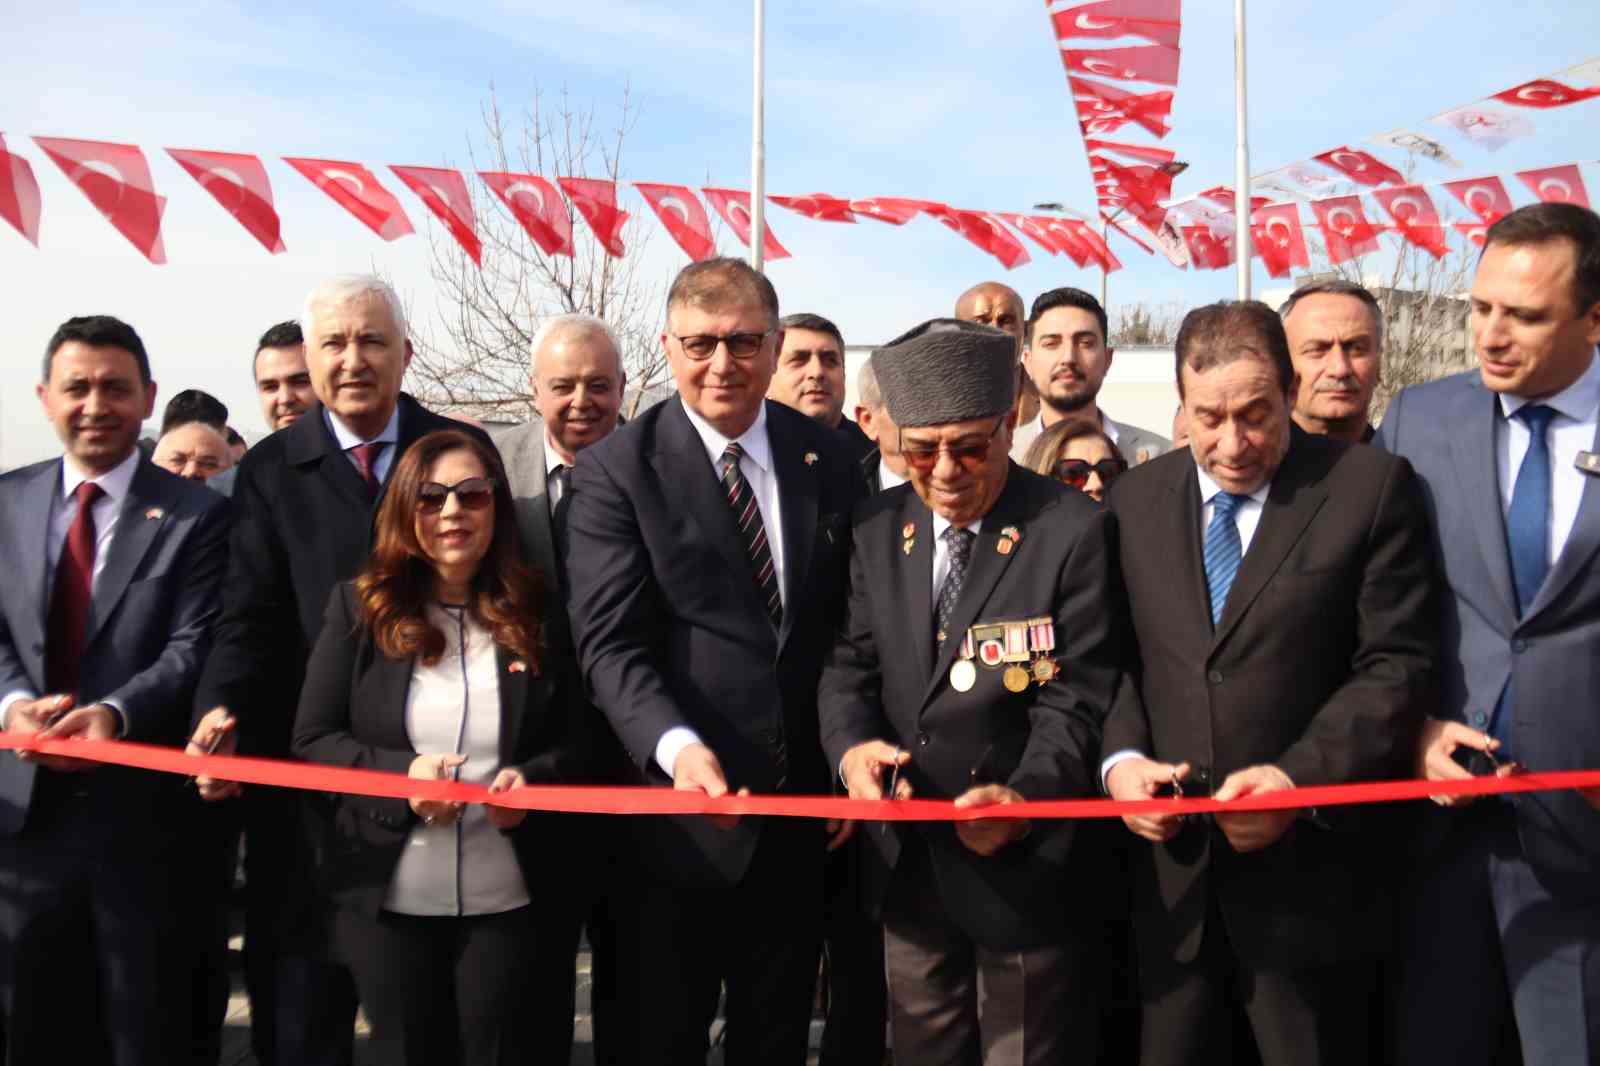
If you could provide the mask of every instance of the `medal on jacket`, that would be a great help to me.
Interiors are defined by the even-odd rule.
[[[1003,661],[1009,663],[1002,676],[1003,683],[1007,690],[1016,693],[1024,691],[1031,682],[1030,674],[1021,664],[1029,661],[1029,644],[1028,623],[1024,621],[1008,621],[1004,624],[1004,646]]]
[[[905,555],[909,556],[913,549],[915,542],[916,525],[912,522],[907,522],[902,529],[902,533],[903,543],[902,548]]]
[[[975,653],[975,644],[972,630],[969,629],[963,639],[957,661],[952,664],[949,673],[950,687],[959,692],[966,692],[972,689],[976,681],[977,671],[973,661]]]
[[[1031,669],[1033,680],[1042,686],[1060,675],[1060,665],[1048,653],[1055,649],[1055,636],[1053,618],[1044,616],[1027,620],[1030,651],[1034,653]]]

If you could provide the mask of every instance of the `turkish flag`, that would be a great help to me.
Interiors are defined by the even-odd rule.
[[[711,205],[748,248],[750,244],[752,225],[750,198],[747,191],[703,186],[702,191]],[[768,261],[791,257],[789,253],[779,242],[768,225],[763,225],[763,255]]]
[[[608,255],[619,258],[626,253],[621,237],[621,230],[630,215],[617,207],[616,183],[611,180],[559,177],[557,181],[576,209],[584,218]]]
[[[1450,191],[1464,206],[1486,224],[1491,224],[1508,214],[1514,209],[1506,190],[1498,177],[1489,176],[1481,178],[1461,180],[1443,183],[1443,187]]]
[[[1311,205],[1324,236],[1327,251],[1331,261],[1337,263],[1378,251],[1377,230],[1365,217],[1360,197],[1352,195],[1313,200]]]
[[[1063,60],[1067,71],[1127,81],[1139,81],[1176,86],[1178,79],[1180,52],[1178,48],[1159,45],[1145,45],[1131,47],[1095,49],[1062,49]]]
[[[0,135],[0,215],[32,244],[38,246],[39,223],[41,202],[38,185],[30,163],[25,158],[8,152]]]
[[[1564,202],[1586,207],[1590,204],[1581,174],[1576,164],[1559,166],[1518,172],[1517,176],[1541,202]]]
[[[70,139],[34,137],[35,142],[117,230],[154,264],[166,263],[160,227],[166,200],[155,193],[147,162],[141,150],[133,145]]]
[[[714,257],[716,249],[708,217],[698,198],[687,186],[634,182],[634,186],[641,194],[678,245],[695,262]]]
[[[381,185],[373,174],[358,163],[323,159],[284,157],[285,161],[384,240],[393,241],[414,231],[398,200]]]
[[[1369,153],[1361,150],[1345,146],[1312,157],[1362,185],[1377,186],[1386,184],[1403,185],[1406,180],[1403,175]]]
[[[1398,232],[1407,240],[1438,258],[1443,258],[1448,251],[1443,226],[1436,209],[1425,189],[1419,185],[1408,185],[1397,188],[1375,190],[1372,194],[1394,221]]]
[[[1055,255],[1062,254],[1065,250],[1061,243],[1050,231],[1047,225],[1049,218],[1002,212],[996,215],[1031,240],[1048,254]]]
[[[1586,88],[1574,88],[1552,79],[1540,78],[1496,94],[1493,98],[1515,106],[1545,109],[1564,106],[1600,96],[1600,87]]]
[[[1068,224],[1076,235],[1088,249],[1090,259],[1096,262],[1101,268],[1103,272],[1107,273],[1120,269],[1122,265],[1099,233],[1086,223],[1080,220],[1063,220]]]
[[[768,196],[769,200],[781,206],[815,220],[824,221],[855,223],[856,219],[849,200],[820,193],[798,196]]]
[[[1099,155],[1090,154],[1088,158],[1097,188],[1106,189],[1116,188],[1126,192],[1134,202],[1146,208],[1153,208],[1162,200],[1171,195],[1172,176],[1156,167],[1143,165],[1125,166]]]
[[[1159,164],[1172,162],[1176,157],[1175,151],[1154,146],[1138,145],[1093,138],[1085,138],[1085,149],[1091,152],[1110,152],[1129,157]]]
[[[1532,136],[1536,131],[1532,122],[1524,115],[1489,106],[1469,105],[1442,113],[1431,120],[1435,124],[1447,126],[1490,151],[1498,151],[1513,140]]]
[[[1453,222],[1454,228],[1478,248],[1485,248],[1488,225],[1480,222]]]
[[[273,255],[287,250],[281,239],[281,221],[276,211],[268,176],[259,158],[253,155],[199,150],[166,148],[167,152],[231,215]]]
[[[1083,134],[1111,133],[1128,122],[1134,122],[1158,138],[1169,132],[1168,120],[1174,96],[1170,90],[1144,94],[1131,93],[1107,84],[1068,75]]]
[[[884,197],[871,197],[850,201],[850,208],[856,214],[898,226],[906,223],[930,207],[941,208],[945,206],[934,202],[906,198]]]
[[[1043,217],[1036,219],[1053,243],[1079,267],[1084,267],[1093,259],[1097,258],[1088,244],[1080,235],[1078,229],[1070,224],[1074,221],[1057,217]]]
[[[1028,262],[1032,259],[1023,244],[994,217],[984,212],[959,209],[942,205],[936,205],[926,212],[973,244],[997,258],[1007,270]]]
[[[1202,226],[1182,227],[1191,262],[1198,269],[1214,270],[1224,268],[1234,262],[1234,243],[1230,236],[1214,234],[1209,228]]]
[[[446,227],[457,242],[476,264],[481,267],[481,242],[475,231],[475,212],[464,179],[458,171],[451,169],[391,165],[390,169],[411,189]]]
[[[570,257],[574,255],[571,220],[560,194],[548,180],[536,175],[499,172],[479,172],[479,177],[505,205],[525,231],[546,256],[560,254]]]
[[[1293,267],[1309,268],[1309,258],[1297,205],[1293,203],[1281,203],[1254,209],[1251,220],[1251,233],[1253,245],[1261,257],[1271,277],[1277,278],[1286,276]]]
[[[1137,36],[1174,48],[1178,47],[1181,28],[1180,0],[1100,0],[1053,13],[1052,20],[1058,39],[1087,38],[1111,39],[1126,36]]]

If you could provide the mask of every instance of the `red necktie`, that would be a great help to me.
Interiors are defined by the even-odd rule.
[[[369,502],[377,499],[380,486],[375,469],[376,462],[386,442],[377,441],[363,443],[352,447],[348,450],[356,462],[365,485]]]
[[[56,567],[48,619],[45,686],[49,693],[76,694],[80,675],[80,663],[86,638],[92,600],[92,582],[96,553],[96,530],[92,510],[94,504],[105,492],[93,482],[82,482],[76,491],[77,511],[69,530]]]

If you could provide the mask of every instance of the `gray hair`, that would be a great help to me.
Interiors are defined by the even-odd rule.
[[[861,405],[875,411],[883,406],[881,393],[871,359],[869,358],[857,372],[856,383],[857,398]]]
[[[404,341],[407,336],[406,316],[402,303],[392,288],[382,279],[374,275],[349,274],[332,277],[318,284],[306,298],[301,317],[302,332],[308,340],[312,337],[313,307],[319,303],[342,304],[362,297],[376,296],[386,304],[400,333],[399,340]]]
[[[555,336],[567,333],[584,336],[603,336],[621,360],[621,347],[614,333],[604,320],[594,315],[574,312],[549,316],[541,322],[530,344],[530,358],[535,357],[544,344]]]
[[[1301,300],[1316,295],[1339,295],[1355,298],[1366,306],[1372,318],[1375,333],[1374,342],[1379,351],[1383,348],[1384,323],[1383,312],[1375,296],[1365,286],[1343,279],[1328,279],[1308,283],[1297,288],[1282,305],[1279,312],[1281,319],[1286,323],[1293,310]]]

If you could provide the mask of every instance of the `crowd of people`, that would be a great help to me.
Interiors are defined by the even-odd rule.
[[[138,439],[156,404],[155,366],[133,326],[105,315],[70,319],[47,341],[38,393],[64,454],[0,477],[0,546],[14,569],[0,596],[0,730],[50,739],[124,740],[480,784],[495,793],[552,782],[638,785],[703,792],[946,799],[965,813],[1052,797],[1244,797],[1331,784],[1600,767],[1600,579],[1600,361],[1600,216],[1568,204],[1521,208],[1490,227],[1469,300],[1477,369],[1400,391],[1372,426],[1386,327],[1373,294],[1351,282],[1308,283],[1280,309],[1231,300],[1191,309],[1176,335],[1174,438],[1113,420],[1098,401],[1113,354],[1100,302],[1074,287],[1023,299],[990,282],[871,353],[847,418],[843,335],[820,313],[782,315],[772,282],[737,259],[693,263],[670,286],[661,341],[677,393],[624,422],[625,364],[608,325],[584,314],[548,318],[530,345],[529,391],[539,419],[494,433],[428,410],[401,389],[411,352],[402,304],[377,278],[332,278],[257,343],[252,370],[270,435],[244,452],[216,399],[191,389],[167,404],[158,440]],[[496,806],[302,792],[160,774],[25,749],[0,758],[0,1006],[7,1063],[216,1064],[227,997],[229,920],[242,848],[243,965],[255,1058],[265,1066],[349,1066],[359,1003],[382,1064],[568,1062],[574,1039],[574,960],[584,937],[592,948],[594,1059],[600,1064],[704,1064],[719,1008],[727,1063],[802,1064],[819,1002],[826,1066],[1297,1063],[1600,1063],[1600,795],[1561,790],[1415,804],[1138,814],[1104,822],[983,816],[921,823],[762,817],[557,815]]]

